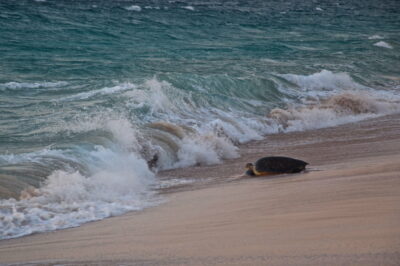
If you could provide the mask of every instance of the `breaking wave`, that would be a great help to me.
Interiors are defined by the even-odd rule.
[[[323,94],[327,90],[332,90],[355,89],[362,89],[366,87],[356,82],[346,73],[336,73],[326,70],[321,70],[323,71],[308,75],[284,74],[280,76],[293,83],[297,85],[302,91],[306,91],[308,93],[304,96],[326,96]]]
[[[102,165],[95,166],[91,175],[85,176],[77,171],[66,171],[58,170],[49,175],[39,188],[29,187],[22,191],[19,200],[15,199],[2,200],[0,211],[0,238],[11,238],[38,232],[49,231],[64,228],[77,226],[83,223],[121,214],[128,211],[137,210],[156,204],[156,201],[148,187],[154,182],[154,174],[148,169],[145,161],[138,158],[133,154],[118,154],[106,149],[100,148],[93,152],[94,157],[100,160]]]
[[[59,142],[40,150],[16,154],[4,154],[0,156],[0,174],[4,174],[0,186],[0,193],[4,195],[14,195],[14,198],[1,200],[0,215],[0,238],[10,238],[40,232],[76,226],[82,223],[141,209],[158,203],[162,200],[155,195],[154,188],[172,185],[176,183],[157,180],[157,171],[174,168],[221,163],[225,159],[239,157],[238,144],[264,137],[269,134],[329,127],[396,112],[400,112],[400,97],[390,90],[375,90],[357,82],[347,73],[336,73],[325,70],[309,75],[281,74],[270,80],[272,95],[279,95],[279,102],[268,102],[268,98],[253,97],[267,88],[261,87],[257,93],[249,93],[245,89],[232,91],[228,95],[210,94],[213,88],[207,85],[229,84],[225,91],[238,84],[243,84],[243,80],[218,80],[196,83],[197,90],[184,90],[177,87],[172,81],[162,80],[156,77],[138,83],[128,82],[62,97],[54,100],[64,104],[73,103],[73,116],[66,120],[53,115],[57,126],[48,134],[58,138]],[[83,109],[75,108],[80,101],[85,104]],[[101,102],[101,106],[91,107],[93,103]],[[19,178],[11,181],[13,175]],[[19,87],[11,83],[10,87]]]
[[[345,92],[313,103],[309,102],[306,106],[289,106],[285,109],[279,108],[272,109],[268,117],[276,122],[279,126],[280,131],[286,132],[295,131],[299,131],[322,128],[334,126],[347,123],[356,122],[365,119],[398,112],[400,111],[400,100],[392,101],[382,98],[377,98],[370,95],[362,94],[358,92]]]

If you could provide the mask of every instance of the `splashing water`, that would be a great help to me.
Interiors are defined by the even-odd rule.
[[[177,183],[157,180],[157,170],[221,163],[224,159],[238,158],[238,144],[262,138],[274,133],[329,127],[400,111],[400,67],[398,51],[400,20],[397,12],[400,8],[398,1],[364,1],[361,7],[357,1],[341,1],[321,3],[294,0],[289,2],[259,1],[154,1],[148,0],[135,2],[95,0],[79,1],[72,6],[65,1],[0,1],[0,70],[0,198],[0,239],[69,227],[157,204],[163,200],[152,189]]]

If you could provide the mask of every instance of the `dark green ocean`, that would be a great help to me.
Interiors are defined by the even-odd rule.
[[[157,204],[162,201],[153,189],[170,185],[156,177],[159,170],[220,163],[225,159],[240,157],[238,144],[266,137],[270,134],[308,130],[353,122],[400,111],[400,0],[335,0],[239,0],[235,1],[149,0],[125,1],[119,0],[1,0],[0,8],[0,239],[69,227]],[[190,180],[174,180],[174,184]]]

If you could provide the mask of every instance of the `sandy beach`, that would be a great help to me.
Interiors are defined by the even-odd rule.
[[[219,165],[181,169],[160,173],[161,178],[179,177],[204,178],[198,185],[181,187],[164,194],[168,201],[159,206],[141,211],[86,224],[80,227],[0,241],[0,264],[45,265],[400,265],[400,115],[393,115],[341,126],[304,132],[270,135],[265,140],[248,143],[240,147],[241,157]],[[244,171],[244,164],[266,155],[285,155],[302,159],[310,163],[309,172],[299,174],[257,178],[239,177]]]

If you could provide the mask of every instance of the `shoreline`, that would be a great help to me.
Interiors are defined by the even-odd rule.
[[[202,265],[206,264],[245,265],[267,264],[272,265],[336,265],[340,264],[363,265],[397,265],[400,261],[400,194],[400,115],[391,115],[334,127],[308,131],[269,135],[264,140],[250,142],[240,146],[241,157],[216,165],[176,169],[159,173],[160,178],[204,178],[204,182],[165,191],[168,201],[162,205],[143,210],[84,224],[78,227],[0,241],[0,264],[26,263],[51,265],[61,263],[68,265],[118,265],[122,264],[155,265]],[[301,174],[256,178],[241,178],[245,163],[266,155],[283,155],[298,158],[309,162],[309,171]]]

